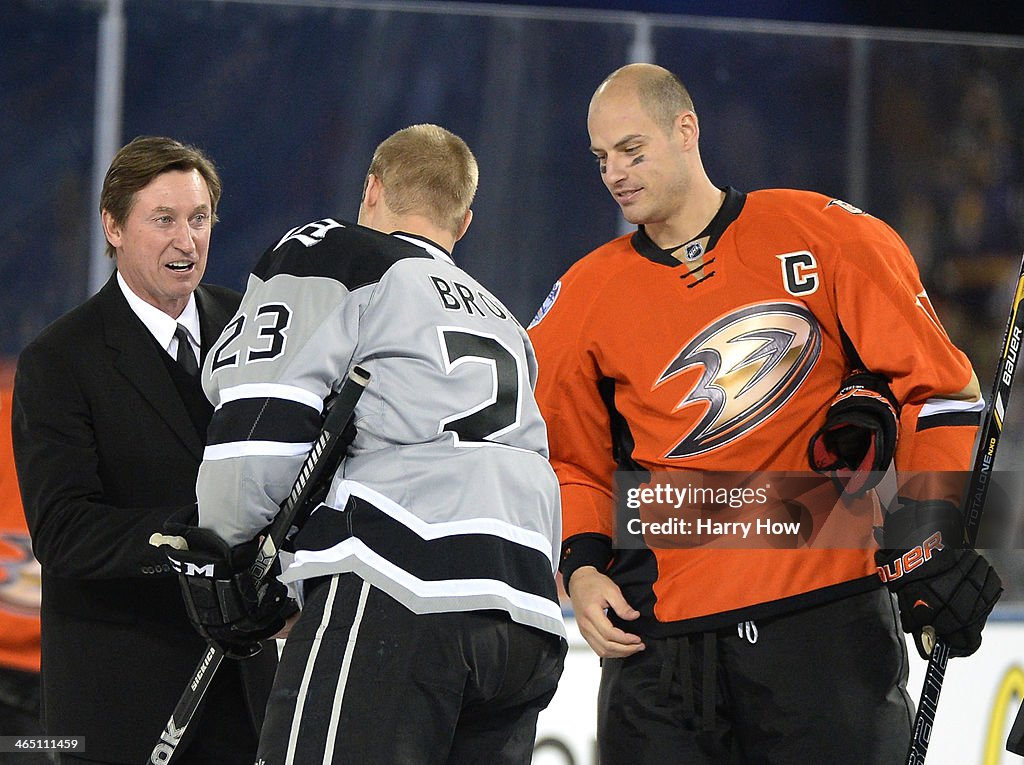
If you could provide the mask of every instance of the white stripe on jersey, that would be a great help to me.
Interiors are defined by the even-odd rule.
[[[498,537],[541,552],[554,566],[552,546],[549,538],[543,534],[523,528],[495,518],[469,518],[452,521],[429,523],[386,496],[359,482],[348,480],[343,480],[333,486],[325,501],[326,507],[320,512],[343,511],[351,495],[365,500],[381,511],[408,528],[424,540],[434,540],[464,534],[485,534]]]
[[[310,407],[321,413],[323,408],[323,400],[318,396],[305,389],[295,386],[271,383],[247,383],[225,388],[218,392],[219,400],[217,409],[226,404],[237,400],[274,398],[296,402]]]
[[[297,550],[293,562],[278,579],[284,583],[337,573],[354,572],[417,613],[441,612],[485,608],[497,608],[508,611],[514,620],[565,636],[561,605],[547,598],[520,591],[501,581],[488,579],[456,579],[423,581],[376,553],[358,538],[351,537],[332,547],[320,551]],[[469,609],[454,609],[453,601],[469,604]],[[531,614],[536,617],[525,622],[523,617]]]
[[[923,406],[918,416],[919,419],[942,414],[965,412],[978,412],[983,410],[985,406],[985,402],[983,397],[979,397],[978,401],[967,401],[937,398],[928,399]]]
[[[237,441],[233,442],[206,446],[203,455],[204,460],[216,461],[240,457],[263,456],[290,457],[307,455],[311,449],[313,442],[292,443],[269,441]]]

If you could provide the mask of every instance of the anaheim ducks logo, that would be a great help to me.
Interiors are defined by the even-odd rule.
[[[800,303],[772,302],[747,306],[714,322],[683,348],[655,383],[655,388],[687,370],[698,367],[702,372],[697,384],[672,410],[680,411],[690,407],[704,407],[704,413],[680,442],[665,457],[675,459],[689,457],[709,451],[741,437],[765,421],[794,395],[819,358],[821,347],[820,329],[812,314]]]
[[[39,563],[33,557],[31,543],[27,534],[8,532],[0,532],[0,610],[27,616],[38,616],[41,599],[41,580]]]

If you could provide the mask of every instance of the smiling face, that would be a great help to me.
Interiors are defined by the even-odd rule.
[[[116,251],[117,269],[133,292],[147,302],[177,319],[205,272],[212,225],[212,202],[207,182],[198,170],[172,170],[158,175],[148,184],[134,194],[132,206],[123,225],[117,223],[109,212],[104,209],[102,217],[106,237]]]
[[[649,227],[667,223],[683,208],[691,174],[686,160],[690,112],[676,118],[671,124],[660,124],[641,104],[635,88],[619,83],[608,83],[593,97],[588,116],[591,150],[597,159],[603,182],[619,205],[627,221]]]

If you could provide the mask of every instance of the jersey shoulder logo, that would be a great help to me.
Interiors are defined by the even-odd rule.
[[[344,228],[343,224],[331,218],[325,218],[289,230],[280,240],[272,250],[277,250],[288,241],[296,241],[308,248],[320,243],[331,229],[338,228]]]
[[[820,357],[822,340],[820,328],[812,313],[803,304],[787,302],[765,302],[746,306],[718,319],[701,331],[679,352],[658,378],[655,388],[690,369],[699,368],[700,375],[694,387],[674,407],[675,412],[700,407],[695,412],[696,421],[689,431],[664,457],[671,459],[681,459],[704,453],[739,439],[763,423],[794,396]]]
[[[854,215],[866,215],[865,211],[851,204],[836,198],[832,198],[825,207],[838,207]]]
[[[532,328],[538,324],[550,310],[559,296],[561,288],[561,280],[555,282],[551,290],[537,311],[529,325],[528,329]]]

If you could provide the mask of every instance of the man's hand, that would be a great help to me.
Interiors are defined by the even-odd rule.
[[[636,620],[641,614],[627,603],[619,587],[607,576],[601,573],[594,566],[584,566],[573,571],[568,587],[578,627],[583,637],[598,656],[605,658],[616,658],[627,657],[645,649],[645,645],[639,636],[623,631],[612,624],[606,613],[607,609],[612,609],[616,615],[625,620]]]
[[[273,639],[286,640],[295,624],[301,615],[301,611],[297,610],[292,615],[287,617],[283,628],[272,636]]]

